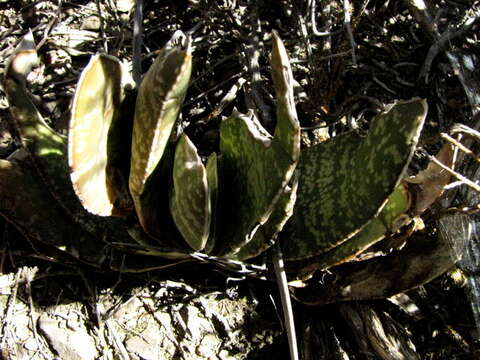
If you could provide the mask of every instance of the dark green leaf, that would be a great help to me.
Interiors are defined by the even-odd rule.
[[[366,138],[362,138],[354,133],[348,133],[302,151],[299,167],[300,178],[294,214],[285,228],[282,245],[285,257],[291,260],[313,257],[329,250],[350,239],[365,227],[380,211],[402,178],[411,158],[426,116],[427,104],[424,100],[415,99],[410,101],[400,102],[392,107],[386,112],[376,117]]]

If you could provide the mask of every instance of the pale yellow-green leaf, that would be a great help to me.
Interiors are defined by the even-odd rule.
[[[75,93],[69,129],[69,136],[68,151],[72,182],[76,193],[85,208],[91,213],[102,216],[118,215],[127,212],[131,206],[130,199],[127,189],[125,177],[111,160],[115,155],[110,152],[118,150],[109,148],[109,142],[113,126],[119,121],[130,121],[121,117],[121,103],[124,97],[121,81],[122,77],[122,70],[120,62],[112,56],[101,54],[92,57],[89,63],[82,73]],[[130,142],[126,144],[120,144],[120,148],[128,149]],[[128,159],[130,152],[128,151],[123,154]]]

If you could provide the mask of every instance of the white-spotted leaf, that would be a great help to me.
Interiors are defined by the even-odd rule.
[[[68,149],[71,178],[76,193],[85,208],[91,213],[102,216],[120,215],[129,211],[132,207],[126,180],[127,174],[123,174],[119,166],[112,161],[118,151],[125,160],[127,162],[130,154],[128,139],[126,144],[119,144],[118,149],[112,149],[113,137],[118,135],[111,130],[121,121],[128,122],[132,120],[121,116],[121,103],[124,98],[121,81],[122,77],[122,68],[120,63],[115,57],[101,54],[93,56],[81,75],[74,98],[70,123]]]
[[[173,189],[170,201],[170,205],[171,213],[177,227],[185,240],[194,250],[199,251],[204,249],[209,238],[211,218],[211,201],[207,177],[207,171],[198,154],[195,146],[186,135],[182,135],[177,145],[175,155],[173,173]]]
[[[190,37],[177,33],[161,51],[141,82],[137,98],[133,131],[131,164],[129,182],[129,187],[140,222],[147,233],[156,232],[150,229],[158,220],[149,218],[152,211],[148,208],[151,204],[144,204],[142,200],[147,182],[161,160],[172,130],[183,102],[190,78],[192,61],[191,54]]]
[[[223,208],[221,212],[224,219],[217,239],[219,252],[222,256],[234,256],[241,248],[252,240],[258,228],[268,220],[276,204],[291,178],[299,157],[300,147],[300,130],[293,97],[293,77],[288,58],[283,43],[274,32],[272,38],[272,75],[276,91],[277,107],[277,124],[272,138],[252,114],[245,115],[235,111],[228,120],[222,121],[220,135],[220,150],[222,154],[222,168],[220,183]]]
[[[315,256],[323,253],[350,239],[358,233],[373,219],[379,214],[387,200],[404,176],[416,145],[427,113],[427,105],[424,100],[414,99],[397,103],[386,112],[377,116],[373,121],[368,135],[363,138],[353,132],[345,134],[303,150],[298,168],[300,177],[294,214],[284,230],[282,247],[286,258],[290,260],[298,260]]]

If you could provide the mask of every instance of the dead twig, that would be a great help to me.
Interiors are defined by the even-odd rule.
[[[96,4],[98,13],[98,17],[100,21],[100,34],[102,39],[104,51],[108,54],[108,44],[106,35],[105,30],[105,25],[102,13],[101,4],[99,0],[96,0]]]
[[[326,37],[331,36],[338,32],[332,32],[331,29],[332,24],[329,17],[324,27],[325,31],[318,31],[316,23],[316,0],[308,0],[308,6],[310,13],[310,19],[312,32],[314,36],[321,37]],[[326,4],[322,10],[325,15],[330,15],[331,8],[330,4]]]
[[[480,186],[454,170],[449,167],[445,165],[441,162],[437,160],[434,156],[429,156],[430,161],[432,161],[443,169],[450,173],[453,176],[460,181],[474,190],[480,193]]]
[[[352,7],[349,1],[350,0],[343,0],[344,20],[344,25],[346,29],[347,33],[349,39],[352,52],[352,58],[353,66],[357,66],[356,52],[355,50],[357,45],[356,44],[353,34],[353,32],[351,24],[351,19]]]
[[[262,34],[262,30],[260,21],[258,15],[256,12],[252,15],[252,33],[250,36],[250,43],[244,47],[244,60],[250,73],[251,79],[250,83],[251,91],[250,93],[252,97],[253,103],[249,108],[252,108],[259,119],[268,127],[272,125],[271,121],[273,117],[270,115],[271,110],[265,101],[262,95],[264,92],[262,86],[262,77],[261,79],[259,60],[263,44],[260,38],[260,34]],[[256,7],[255,10],[259,10]]]
[[[206,123],[215,118],[217,118],[230,103],[235,100],[238,90],[242,88],[246,81],[242,76],[237,81],[225,95],[218,104],[213,110],[205,119],[200,122]]]
[[[108,332],[111,336],[113,345],[117,351],[118,356],[119,355],[120,360],[130,360],[130,357],[127,350],[123,344],[123,343],[114,327],[111,322],[111,320],[106,320],[105,322]]]
[[[456,124],[452,127],[451,132],[452,134],[459,133],[463,133],[471,136],[477,139],[478,140],[480,140],[480,132],[467,126],[463,124]]]
[[[223,86],[227,83],[233,79],[241,77],[244,75],[243,72],[242,73],[238,73],[233,75],[219,83],[209,89],[204,91],[192,99],[188,101],[187,100],[184,104],[185,108],[200,99],[205,98],[206,95],[214,91]]]
[[[461,77],[462,75],[458,70],[459,66],[457,57],[445,47],[455,38],[459,37],[469,30],[480,18],[480,14],[475,10],[476,4],[473,5],[470,10],[460,24],[454,27],[450,27],[441,34],[439,31],[438,26],[434,18],[432,17],[426,4],[423,0],[405,0],[410,11],[417,21],[426,29],[430,36],[434,39],[434,43],[430,47],[419,74],[418,79],[424,81],[427,85],[431,65],[433,61],[440,52],[440,51],[444,50],[457,76]]]
[[[143,0],[137,0],[134,15],[133,43],[132,66],[132,75],[135,82],[138,88],[140,83],[142,71],[141,64],[141,52],[143,40],[142,35],[143,27],[142,29],[143,17]]]
[[[472,151],[467,147],[465,146],[460,142],[455,139],[449,135],[445,133],[440,133],[440,136],[444,139],[448,141],[461,150],[465,153],[469,155],[475,160],[478,162],[480,162],[480,157],[479,157]]]
[[[21,268],[17,270],[17,271],[13,285],[11,290],[11,294],[8,300],[7,304],[5,308],[5,312],[2,321],[2,325],[0,329],[0,339],[1,337],[0,349],[3,351],[7,350],[7,344],[8,334],[10,331],[10,327],[14,311],[15,304],[15,300],[17,296],[17,293],[21,278],[22,272]]]
[[[36,51],[38,52],[43,46],[47,40],[53,28],[56,24],[61,18],[62,10],[62,0],[59,0],[57,9],[56,14],[50,21],[44,30],[42,39],[39,41],[36,47]]]
[[[280,247],[279,243],[277,240],[273,254],[273,261],[277,283],[279,289],[284,317],[285,325],[287,332],[291,360],[297,360],[299,359],[296,335],[293,312],[288,284],[283,260],[283,256]]]
[[[196,78],[191,80],[190,82],[190,86],[194,85],[196,83],[205,76],[212,73],[215,68],[229,60],[233,58],[237,58],[238,54],[237,53],[233,53],[221,58],[221,59],[217,61],[213,64],[209,66],[206,70],[199,74]]]

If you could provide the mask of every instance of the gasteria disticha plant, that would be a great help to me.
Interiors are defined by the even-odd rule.
[[[70,255],[85,263],[119,269],[115,254],[126,252],[144,256],[149,260],[121,266],[124,271],[144,271],[171,262],[187,260],[201,256],[205,259],[248,262],[279,241],[292,276],[304,277],[319,269],[325,269],[348,260],[411,221],[415,214],[414,193],[404,180],[427,113],[426,101],[419,99],[398,102],[374,118],[365,137],[353,131],[301,150],[299,124],[295,107],[292,72],[284,45],[276,33],[272,33],[271,71],[276,95],[276,127],[273,135],[268,133],[253,113],[243,114],[234,110],[231,116],[221,122],[219,151],[203,159],[188,136],[176,133],[178,117],[187,90],[192,70],[192,47],[190,37],[178,31],[161,51],[136,90],[132,88],[121,62],[112,56],[101,54],[93,56],[81,75],[73,101],[68,140],[49,127],[38,112],[26,90],[26,77],[37,58],[31,33],[25,38],[9,61],[5,73],[4,88],[8,98],[14,127],[24,148],[0,163],[0,213],[30,238],[54,248],[58,256]]]

